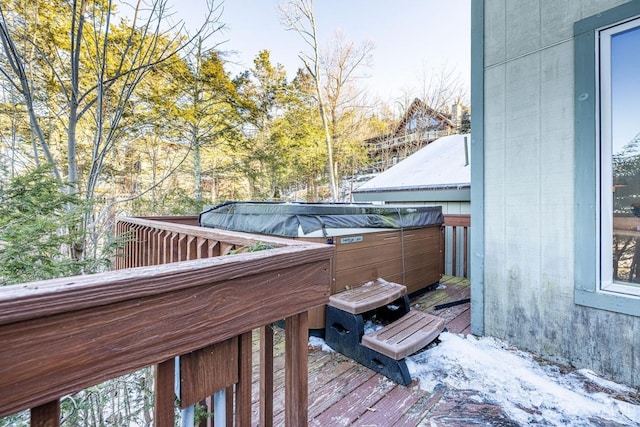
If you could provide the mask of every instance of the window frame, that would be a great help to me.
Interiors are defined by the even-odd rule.
[[[607,173],[611,171],[611,165],[604,166],[601,160],[601,132],[610,125],[606,120],[601,124],[601,111],[610,109],[605,100],[604,108],[601,107],[600,91],[608,91],[607,81],[603,85],[599,63],[601,52],[600,34],[612,28],[617,28],[640,17],[640,2],[633,1],[576,22],[574,28],[575,121],[574,125],[575,143],[575,229],[574,300],[576,304],[640,317],[640,287],[618,283],[602,284],[601,275],[607,273],[607,266],[602,266],[602,245],[607,244],[607,238],[602,238],[603,220],[612,231],[612,213],[607,212],[600,195],[603,182]]]
[[[597,204],[600,208],[600,215],[597,222],[597,231],[599,258],[597,274],[600,279],[600,289],[621,293],[640,296],[640,288],[636,285],[627,285],[623,282],[613,282],[613,265],[611,249],[613,245],[613,198],[610,190],[613,186],[613,165],[611,160],[614,154],[612,149],[613,123],[613,106],[611,100],[612,87],[611,42],[614,36],[632,29],[640,29],[640,16],[597,30],[596,45],[596,84],[599,90],[597,90],[596,115],[599,119],[599,128],[597,132],[599,153],[596,170],[599,186]]]

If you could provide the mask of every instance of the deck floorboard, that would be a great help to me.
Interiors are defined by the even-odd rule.
[[[486,425],[512,425],[499,407],[485,404],[474,404],[470,396],[465,397],[463,393],[451,393],[443,387],[438,387],[431,393],[421,390],[415,380],[409,386],[404,387],[336,352],[328,352],[314,347],[309,349],[309,426],[390,426],[445,425],[450,426],[477,425],[478,421]],[[441,280],[442,287],[411,298],[411,307],[444,318],[448,332],[468,334],[470,327],[470,302],[438,310],[433,309],[436,305],[463,300],[470,297],[469,280],[448,276]],[[274,331],[274,425],[284,425],[284,362],[284,332],[276,327]],[[254,425],[257,425],[258,405],[254,403],[253,411]],[[259,385],[254,379],[253,395],[256,399]],[[254,343],[257,348],[257,340],[254,333]]]

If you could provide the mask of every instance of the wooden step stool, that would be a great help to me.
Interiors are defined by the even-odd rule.
[[[412,382],[406,364],[405,357],[423,348],[434,340],[444,328],[444,320],[422,312],[410,310],[406,287],[379,279],[331,296],[327,307],[325,341],[335,350],[405,386]],[[373,315],[391,322],[384,327],[370,334],[364,335],[364,317]]]

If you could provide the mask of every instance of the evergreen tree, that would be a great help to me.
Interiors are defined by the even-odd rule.
[[[85,204],[76,194],[60,192],[59,184],[51,175],[48,165],[44,165],[32,171],[15,177],[4,183],[0,183],[0,285],[6,285],[80,274],[93,271],[108,262],[106,258],[101,260],[90,259],[76,260],[68,257],[65,248],[76,243],[78,238],[77,234],[84,212]]]

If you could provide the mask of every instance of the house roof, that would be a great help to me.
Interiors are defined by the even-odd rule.
[[[384,172],[380,174],[353,191],[355,199],[372,200],[366,194],[400,191],[419,191],[464,190],[468,193],[471,181],[470,166],[470,148],[469,134],[464,135],[452,135],[437,139],[428,145]],[[465,137],[467,141],[465,148]]]
[[[455,125],[450,117],[430,107],[423,101],[417,98],[415,98],[407,109],[403,116],[396,126],[389,133],[368,138],[366,141],[370,143],[377,141],[404,135],[407,133],[407,125],[411,119],[418,117],[430,117],[438,121],[441,127],[453,129]]]
[[[417,98],[415,98],[407,110],[407,111],[398,125],[392,133],[395,137],[403,133],[404,133],[406,127],[409,120],[413,118],[416,114],[428,115],[426,116],[432,117],[440,122],[441,124],[451,128],[455,127],[454,123],[452,122],[450,118],[440,112],[435,110],[429,106],[423,101]]]

